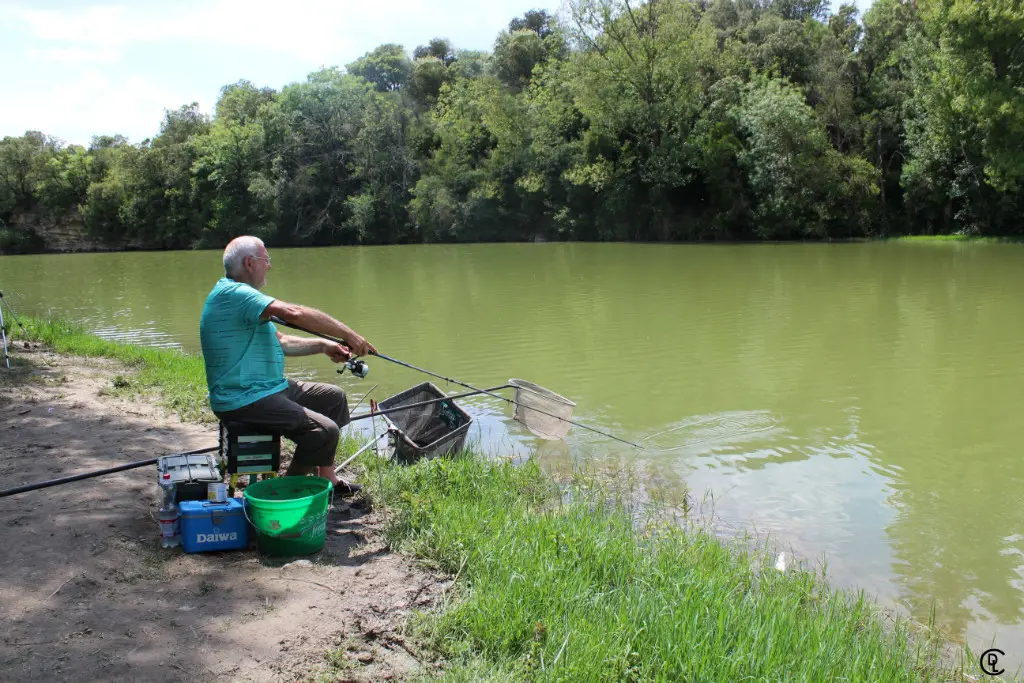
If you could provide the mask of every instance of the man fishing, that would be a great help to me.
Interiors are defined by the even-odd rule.
[[[323,353],[336,363],[377,351],[365,339],[343,323],[314,308],[284,302],[259,292],[265,285],[272,261],[261,239],[243,235],[231,241],[222,253],[225,276],[216,283],[206,300],[201,316],[200,332],[211,410],[222,420],[258,424],[295,442],[296,450],[285,477],[315,473],[332,481],[338,494],[353,494],[363,487],[339,478],[333,470],[340,429],[351,420],[345,391],[332,384],[297,381],[284,378],[284,357]],[[347,347],[331,341],[280,334],[270,317],[346,341]]]

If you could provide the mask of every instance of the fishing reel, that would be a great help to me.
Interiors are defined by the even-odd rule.
[[[364,378],[369,374],[369,367],[366,362],[355,358],[351,358],[342,365],[344,366],[337,370],[338,374],[343,374],[345,369],[348,368],[355,377]]]

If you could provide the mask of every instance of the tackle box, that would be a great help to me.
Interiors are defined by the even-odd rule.
[[[186,501],[205,500],[208,496],[208,484],[223,481],[223,477],[214,454],[193,454],[186,455],[163,456],[158,459],[158,483],[162,480],[165,473],[170,473],[170,481],[174,483],[175,502],[179,503]]]
[[[243,500],[236,498],[230,498],[224,503],[216,503],[208,501],[185,501],[179,504],[181,524],[181,540],[184,551],[189,553],[241,549],[247,548],[249,544],[249,525],[243,510]]]

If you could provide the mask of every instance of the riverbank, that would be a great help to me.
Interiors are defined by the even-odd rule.
[[[277,665],[305,681],[341,673],[381,679],[361,669],[386,659],[386,651],[407,653],[387,671],[396,678],[424,674],[449,680],[963,680],[947,645],[929,638],[928,631],[889,617],[864,596],[850,596],[829,590],[823,576],[775,568],[775,555],[748,547],[732,547],[694,524],[685,530],[657,512],[640,521],[593,477],[555,483],[532,460],[520,466],[468,457],[397,467],[365,457],[360,481],[367,485],[366,514],[350,505],[348,514],[361,525],[369,548],[376,548],[364,562],[394,562],[403,570],[366,584],[348,584],[337,610],[361,601],[379,620],[380,594],[395,596],[389,630],[356,641],[356,651],[331,644],[330,638],[351,638],[351,623],[364,623],[357,614],[330,621],[330,607],[318,621],[326,628],[302,641],[306,659]],[[54,399],[81,369],[93,372],[91,388],[111,430],[142,431],[157,415],[144,405],[160,406],[163,424],[198,432],[181,447],[201,446],[199,434],[210,434],[212,418],[205,407],[201,359],[167,350],[133,347],[99,340],[65,323],[25,320],[29,339],[43,347],[14,347],[15,372],[4,375],[5,395],[15,399],[0,406],[13,419],[30,417],[40,403],[29,403],[29,390],[46,389]],[[48,501],[70,494],[64,486],[32,502],[32,531],[9,525],[6,546],[32,547],[51,533],[76,529],[69,518],[52,516]],[[289,590],[309,590],[308,599],[335,599],[344,571],[357,565],[337,560],[333,550],[314,560],[305,581],[287,581]],[[64,653],[80,662],[117,658],[112,635],[78,648],[78,639],[98,633],[94,624],[69,632]],[[147,591],[163,585],[159,576],[136,572],[135,580],[104,583],[113,624],[135,610],[121,597],[142,581]],[[150,519],[134,519],[125,556],[159,557]],[[14,586],[29,594],[39,593],[30,617],[42,619],[65,588],[29,589],[28,574]],[[241,555],[179,557],[223,578],[240,570],[231,563]],[[271,579],[287,579],[282,568],[248,557],[253,585],[269,587]],[[17,653],[28,632],[5,644],[3,659],[29,667],[29,657]],[[76,550],[65,538],[48,550],[51,561],[71,562]],[[39,422],[36,439],[48,433],[60,443],[56,429],[71,417]],[[109,508],[100,525],[122,523],[122,518],[141,510]],[[148,473],[138,472],[130,491],[144,495],[151,483]],[[99,466],[95,461],[75,461],[73,452],[63,474]],[[251,621],[221,631],[243,642]],[[187,607],[220,590],[194,588]],[[274,633],[293,645],[300,637],[275,624]],[[18,496],[3,500],[7,513],[24,508]],[[428,587],[413,599],[400,600],[404,588]],[[204,636],[217,622],[189,622]],[[383,643],[380,654],[359,648],[372,641]],[[74,486],[75,491],[99,491],[101,487]],[[38,648],[36,658],[45,658],[49,644]],[[211,680],[202,670],[188,672],[203,680]],[[164,617],[173,601],[156,609]],[[62,445],[45,451],[60,457]],[[10,485],[43,477],[20,477]],[[172,614],[171,622],[191,617]]]
[[[0,228],[0,256],[59,254],[180,251],[139,244],[129,244],[119,247],[107,245],[90,238],[80,228],[66,227],[62,230],[50,229],[39,232],[23,231],[16,234],[9,228]],[[995,243],[1018,244],[1024,242],[1024,236],[984,236],[956,233],[931,235],[898,235],[879,237],[861,237],[794,240],[760,240],[644,241],[640,243],[669,245],[688,244],[766,244],[807,243],[862,243],[894,241],[899,242],[918,242]],[[194,250],[222,250],[222,246],[197,248]],[[522,243],[546,242],[550,240],[539,239],[525,240]],[[397,244],[372,246],[416,246]],[[616,243],[633,243],[629,240],[617,240]],[[282,248],[302,248],[293,244]],[[586,243],[586,240],[571,240],[575,243]],[[334,246],[352,246],[339,244]]]
[[[960,233],[955,234],[935,235],[915,235],[894,237],[889,239],[901,242],[924,243],[974,243],[997,244],[1019,244],[1024,242],[1024,236],[987,236],[971,235]]]
[[[327,520],[327,539],[322,552],[305,558],[263,558],[254,550],[200,554],[160,549],[157,536],[154,470],[151,466],[0,498],[0,543],[8,551],[0,555],[0,606],[4,627],[0,658],[5,680],[202,681],[375,681],[404,679],[417,672],[433,672],[433,663],[405,638],[406,621],[441,597],[451,578],[424,569],[405,556],[390,551],[382,533],[385,519],[366,496],[335,501]],[[147,377],[154,367],[139,360],[57,353],[49,344],[33,343],[27,349],[19,336],[12,344],[12,371],[0,366],[0,461],[5,474],[2,489],[216,444],[216,426],[183,419],[166,405],[183,403],[172,395],[161,396]],[[174,367],[172,354],[163,357]]]

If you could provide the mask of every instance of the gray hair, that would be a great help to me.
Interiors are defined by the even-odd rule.
[[[226,276],[230,277],[241,272],[243,260],[247,256],[259,256],[264,244],[259,238],[252,236],[241,236],[231,241],[225,249],[223,256],[223,263]]]

